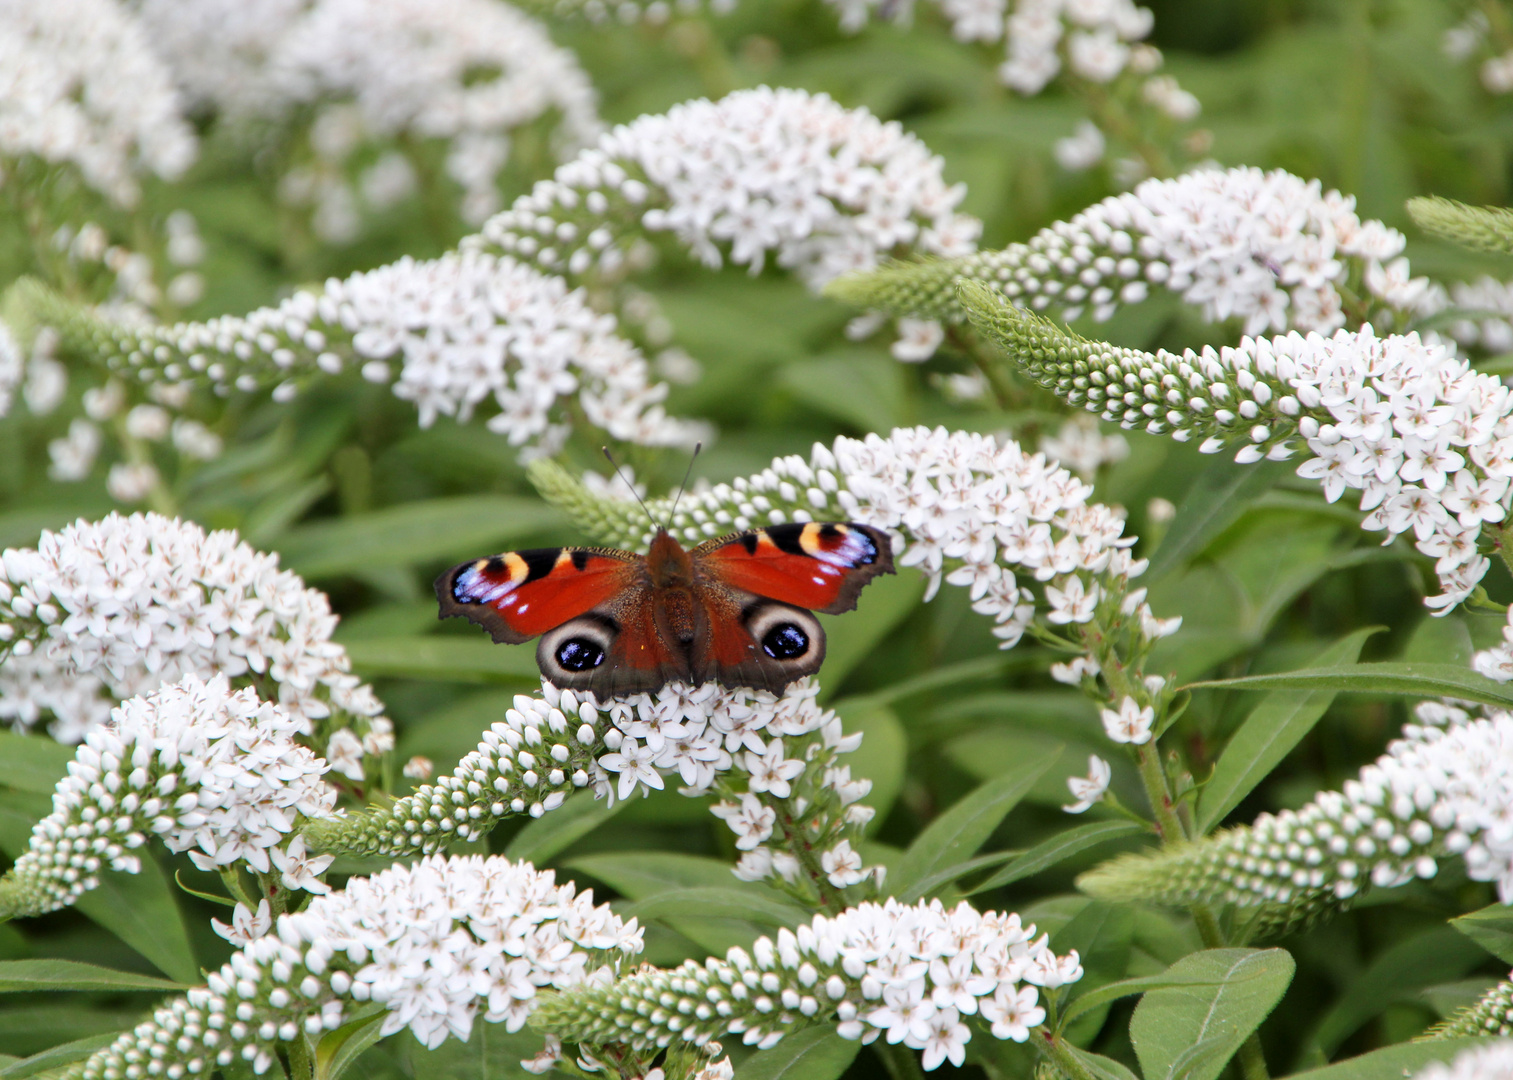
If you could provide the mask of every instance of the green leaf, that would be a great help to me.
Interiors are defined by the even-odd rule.
[[[629,800],[618,800],[612,805],[579,792],[554,811],[530,822],[514,835],[503,853],[509,858],[530,862],[539,867],[630,805]]]
[[[1487,1039],[1478,1037],[1457,1038],[1398,1044],[1374,1051],[1337,1063],[1293,1075],[1289,1080],[1385,1080],[1404,1077],[1417,1073],[1422,1066],[1432,1063],[1447,1063],[1466,1050],[1488,1047]]]
[[[1024,853],[1019,848],[996,852],[957,863],[913,884],[897,897],[902,902],[913,902],[930,895],[943,886],[981,870],[998,866]]]
[[[1130,1021],[1130,1034],[1145,1080],[1214,1080],[1247,1037],[1261,1024],[1288,988],[1296,967],[1290,955],[1281,949],[1214,949],[1193,954],[1172,965],[1169,975],[1201,975],[1213,980],[1212,985],[1177,987],[1148,991],[1138,1005]]]
[[[75,905],[83,914],[119,938],[170,977],[182,983],[192,984],[199,981],[200,970],[170,880],[154,857],[140,850],[141,871],[135,875],[106,871],[101,874],[99,887],[81,896]]]
[[[540,676],[533,647],[498,645],[490,641],[452,635],[434,635],[351,641],[345,647],[356,671],[365,678],[394,677],[465,682],[508,683],[539,682]]]
[[[924,829],[906,851],[895,880],[890,880],[895,896],[906,892],[914,885],[973,854],[989,837],[1007,815],[1060,754],[1059,745],[1055,751],[1030,757],[1005,774],[984,783],[950,807]]]
[[[75,749],[39,735],[23,735],[5,731],[0,733],[0,784],[17,790],[50,795],[55,789],[57,782],[65,775],[68,763],[74,758]]]
[[[89,1036],[58,1045],[0,1068],[0,1080],[21,1080],[45,1072],[49,1072],[86,1059],[94,1053],[111,1045],[120,1033],[109,1032]]]
[[[1065,1022],[1069,1022],[1078,1015],[1121,998],[1166,989],[1214,989],[1225,984],[1225,978],[1203,970],[1182,973],[1169,970],[1161,974],[1126,979],[1104,985],[1077,998],[1064,1010]]]
[[[621,913],[625,917],[634,916],[641,919],[665,919],[672,916],[715,917],[738,918],[769,925],[793,927],[808,920],[810,914],[794,904],[727,886],[702,886],[675,890],[654,895],[631,906]]]
[[[379,1040],[382,1025],[388,1011],[383,1005],[371,1005],[359,1011],[357,1017],[321,1037],[315,1048],[314,1061],[315,1080],[337,1080],[365,1051]]]
[[[1144,580],[1154,582],[1198,555],[1245,512],[1250,503],[1270,489],[1287,470],[1275,464],[1261,464],[1238,467],[1228,459],[1214,462],[1201,472],[1178,505],[1178,509],[1158,547],[1152,555]]]
[[[1041,872],[1096,846],[1112,840],[1144,833],[1146,829],[1134,821],[1114,821],[1089,823],[1061,832],[1023,853],[999,871],[971,890],[970,896],[1001,887]]]
[[[1069,1042],[1063,1042],[1063,1048],[1074,1059],[1096,1080],[1140,1080],[1134,1073],[1121,1063],[1113,1059],[1083,1049]]]
[[[778,380],[787,391],[807,406],[851,426],[858,433],[887,430],[908,422],[906,415],[908,404],[904,372],[896,361],[873,350],[847,349],[840,355],[786,364],[778,374]]]
[[[595,854],[578,857],[566,864],[569,869],[582,872],[606,883],[628,898],[639,901],[672,890],[681,890],[696,887],[725,887],[733,881],[729,864],[713,858],[656,851],[637,851],[620,854]]]
[[[606,883],[631,900],[639,902],[665,894],[672,896],[697,888],[728,889],[733,883],[730,864],[718,859],[656,851],[641,851],[621,854],[597,854],[579,857],[567,863],[568,869],[585,873]],[[695,915],[668,916],[666,925],[712,953],[721,954],[733,945],[749,946],[753,939],[771,930],[771,922],[699,912]],[[741,893],[782,905],[786,901],[778,891],[759,886],[746,885]]]
[[[1318,1048],[1326,1057],[1334,1053],[1353,1033],[1398,1001],[1417,1002],[1421,988],[1463,976],[1483,963],[1486,957],[1478,946],[1445,925],[1436,925],[1422,932],[1397,940],[1375,957],[1364,970],[1355,972],[1350,981],[1321,1019],[1307,1044]]]
[[[167,992],[185,989],[190,985],[130,972],[120,971],[81,962],[57,959],[0,960],[0,993],[43,991],[154,991]]]
[[[1225,687],[1247,690],[1325,690],[1432,698],[1446,696],[1506,707],[1513,704],[1513,687],[1497,683],[1459,665],[1420,663],[1382,662],[1304,669],[1287,673],[1191,683],[1181,689]]]
[[[379,566],[409,565],[437,561],[457,561],[495,553],[518,541],[566,526],[562,512],[538,499],[496,495],[482,495],[426,500],[288,529],[270,540],[285,565],[307,578],[317,579]]]
[[[1283,759],[1302,740],[1330,707],[1337,691],[1322,688],[1314,691],[1275,690],[1261,701],[1233,735],[1198,797],[1197,826],[1200,834],[1205,834],[1222,821]],[[1370,626],[1346,636],[1318,655],[1319,667],[1325,668],[1354,663],[1367,638],[1387,628]]]
[[[905,619],[919,608],[925,585],[923,576],[909,569],[899,574],[880,577],[875,580],[859,595],[857,609],[842,616],[818,615],[826,636],[826,651],[821,674],[823,688],[821,698],[825,699],[843,686],[845,678]]]
[[[854,778],[866,778],[872,782],[872,789],[863,801],[877,812],[865,831],[872,832],[885,820],[904,782],[908,747],[907,735],[894,710],[880,705],[870,695],[863,698],[852,698],[833,703],[833,707],[842,720],[845,732],[863,734],[862,744],[844,759]]]
[[[1450,925],[1508,964],[1513,964],[1513,910],[1500,903],[1495,903],[1485,908],[1451,920]]]
[[[754,1053],[740,1064],[735,1071],[735,1080],[834,1080],[845,1072],[859,1052],[860,1042],[839,1037],[828,1025],[818,1025],[801,1029],[784,1037],[777,1045],[767,1050]]]

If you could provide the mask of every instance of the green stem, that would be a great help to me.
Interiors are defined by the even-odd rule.
[[[1511,573],[1513,573],[1513,547],[1513,524],[1506,523],[1496,527],[1494,533],[1496,540],[1495,546],[1498,555]]]
[[[1068,1080],[1097,1080],[1087,1068],[1074,1056],[1064,1040],[1045,1027],[1040,1030],[1044,1038],[1041,1048],[1057,1069]]]
[[[946,332],[948,342],[955,348],[966,354],[988,384],[1000,409],[1010,411],[1022,405],[1022,395],[1011,378],[993,356],[989,355],[975,337],[958,326],[948,326]]]
[[[820,904],[828,914],[837,914],[847,906],[844,897],[829,881],[815,853],[813,846],[802,834],[802,828],[784,806],[780,804],[775,807],[778,820],[784,831],[785,846],[799,861],[803,871],[815,888],[820,898]]]
[[[1159,753],[1153,741],[1136,748],[1136,758],[1142,780],[1146,790],[1164,846],[1170,846],[1187,838],[1174,808],[1164,773],[1160,766]]]
[[[314,1059],[304,1035],[302,1033],[292,1041],[287,1043],[291,1080],[312,1080],[314,1073]]]

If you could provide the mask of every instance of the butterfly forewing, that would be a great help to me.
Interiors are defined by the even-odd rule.
[[[544,633],[611,600],[642,582],[641,558],[632,553],[606,549],[576,548],[546,548],[510,552],[460,564],[437,578],[436,589],[441,617],[464,617],[488,629],[496,643],[520,643]]]
[[[854,609],[859,591],[876,575],[894,572],[891,544],[886,534],[872,527],[853,523],[825,523],[812,522],[776,525],[710,541],[696,548],[692,554],[696,563],[707,576],[753,595],[828,614],[835,614]]]

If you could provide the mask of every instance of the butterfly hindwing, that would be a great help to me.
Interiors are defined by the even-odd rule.
[[[644,588],[643,560],[634,554],[610,549],[574,548],[544,548],[510,552],[457,565],[436,579],[436,589],[441,617],[464,617],[486,628],[496,642],[515,644],[540,635],[608,602],[640,584]]]
[[[811,611],[741,591],[726,585],[714,585],[701,591],[701,599],[711,632],[695,641],[690,663],[695,682],[714,681],[728,687],[747,686],[779,692],[788,684],[819,669],[825,655],[826,641],[823,629]]]
[[[855,608],[858,592],[876,575],[894,572],[891,542],[883,531],[862,524],[809,522],[776,525],[706,542],[690,553],[703,574],[732,588],[792,606],[834,615]]]

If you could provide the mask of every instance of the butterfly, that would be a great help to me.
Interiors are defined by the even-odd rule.
[[[609,548],[550,548],[515,551],[463,563],[445,572],[435,582],[441,618],[464,617],[487,629],[497,643],[521,643],[538,636],[537,663],[545,679],[560,688],[589,690],[600,699],[655,691],[670,681],[777,690],[819,669],[825,654],[825,635],[813,611],[832,614],[854,609],[860,590],[878,574],[895,573],[889,535],[862,523],[809,523],[775,525],[719,537],[687,550],[664,528],[658,529],[646,555]]]

